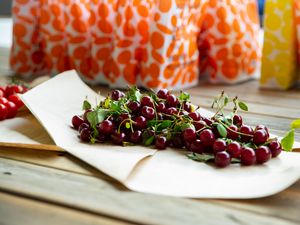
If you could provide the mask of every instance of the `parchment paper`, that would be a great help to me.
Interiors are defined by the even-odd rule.
[[[273,159],[263,165],[257,165],[249,167],[237,165],[232,165],[224,169],[218,169],[212,165],[196,162],[186,158],[184,150],[168,149],[164,151],[156,151],[150,148],[138,146],[123,147],[105,144],[99,144],[93,145],[81,143],[77,137],[77,132],[70,127],[72,116],[81,112],[81,105],[86,96],[91,100],[96,99],[97,95],[80,80],[75,71],[69,71],[63,73],[31,90],[22,96],[23,101],[44,127],[57,145],[91,165],[121,182],[130,189],[142,192],[182,197],[205,198],[255,198],[267,196],[280,192],[298,180],[300,176],[300,153],[282,153],[277,159]]]

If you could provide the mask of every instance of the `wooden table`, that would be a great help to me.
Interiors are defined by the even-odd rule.
[[[186,199],[131,192],[109,177],[66,153],[6,148],[0,148],[0,224],[47,224],[51,225],[70,224],[166,224],[293,224],[300,224],[300,181],[284,191],[271,197],[247,200]],[[259,90],[257,80],[234,86],[211,86],[206,84],[187,90],[194,96],[191,101],[204,107],[209,107],[213,96],[217,96],[222,89],[233,95],[237,95],[248,103],[251,112],[242,114],[250,125],[263,124],[267,125],[272,133],[279,135],[283,135],[292,120],[300,117],[300,90],[296,89],[286,92],[263,91]],[[99,87],[104,95],[108,90],[104,87]],[[300,135],[298,131],[295,138],[300,141]]]

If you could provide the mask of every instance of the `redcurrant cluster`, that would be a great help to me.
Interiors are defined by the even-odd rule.
[[[20,98],[19,98],[17,94],[21,94],[26,92],[27,88],[23,85],[8,85],[4,87],[0,87],[0,121],[6,119],[12,118],[16,116],[18,109],[22,107],[24,105]]]
[[[79,133],[79,138],[84,142],[101,143],[110,141],[117,145],[140,144],[147,146],[154,145],[156,149],[162,150],[169,146],[176,148],[184,148],[189,152],[188,157],[194,160],[205,162],[211,160],[219,167],[225,167],[232,163],[238,162],[244,165],[252,165],[256,163],[261,164],[266,162],[272,157],[278,156],[282,150],[281,144],[275,139],[270,139],[268,130],[264,125],[259,125],[253,128],[243,123],[242,117],[236,113],[238,107],[241,109],[247,109],[246,104],[237,100],[237,98],[230,99],[222,93],[221,97],[217,98],[214,102],[218,107],[216,114],[210,118],[202,116],[190,101],[190,95],[182,91],[178,97],[171,93],[166,89],[161,89],[157,93],[151,92],[143,95],[136,87],[132,87],[125,93],[116,89],[104,100],[99,103],[96,107],[92,108],[88,101],[84,101],[83,107],[85,111],[82,115],[75,115],[72,119],[73,126]],[[226,116],[223,113],[223,108],[230,102],[235,103],[234,112]]]

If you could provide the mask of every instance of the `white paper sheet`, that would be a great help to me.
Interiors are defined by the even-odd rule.
[[[184,151],[170,149],[163,151],[157,151],[141,146],[122,147],[102,144],[93,145],[81,143],[77,137],[76,131],[70,128],[70,120],[74,114],[79,114],[81,105],[87,95],[90,99],[96,98],[96,94],[82,82],[74,71],[67,71],[33,89],[22,96],[24,102],[45,128],[57,145],[96,168],[116,179],[132,190],[150,193],[182,197],[205,198],[256,198],[271,195],[280,192],[298,180],[300,176],[300,153],[282,153],[279,158],[270,160],[267,164],[248,167],[237,165],[232,165],[227,168],[219,169],[211,165],[192,161],[186,157]]]

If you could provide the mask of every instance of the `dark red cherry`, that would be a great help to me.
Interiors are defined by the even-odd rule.
[[[257,148],[255,152],[256,154],[256,161],[258,164],[262,164],[268,161],[271,157],[271,153],[270,149],[266,146],[261,146]]]
[[[249,166],[255,164],[256,160],[256,156],[255,152],[252,148],[248,147],[244,147],[243,149],[242,147],[241,154],[241,163],[244,165]]]
[[[216,166],[222,168],[226,167],[230,165],[231,159],[230,155],[225,151],[221,151],[223,152],[217,152],[215,155],[215,157],[214,161]]]

